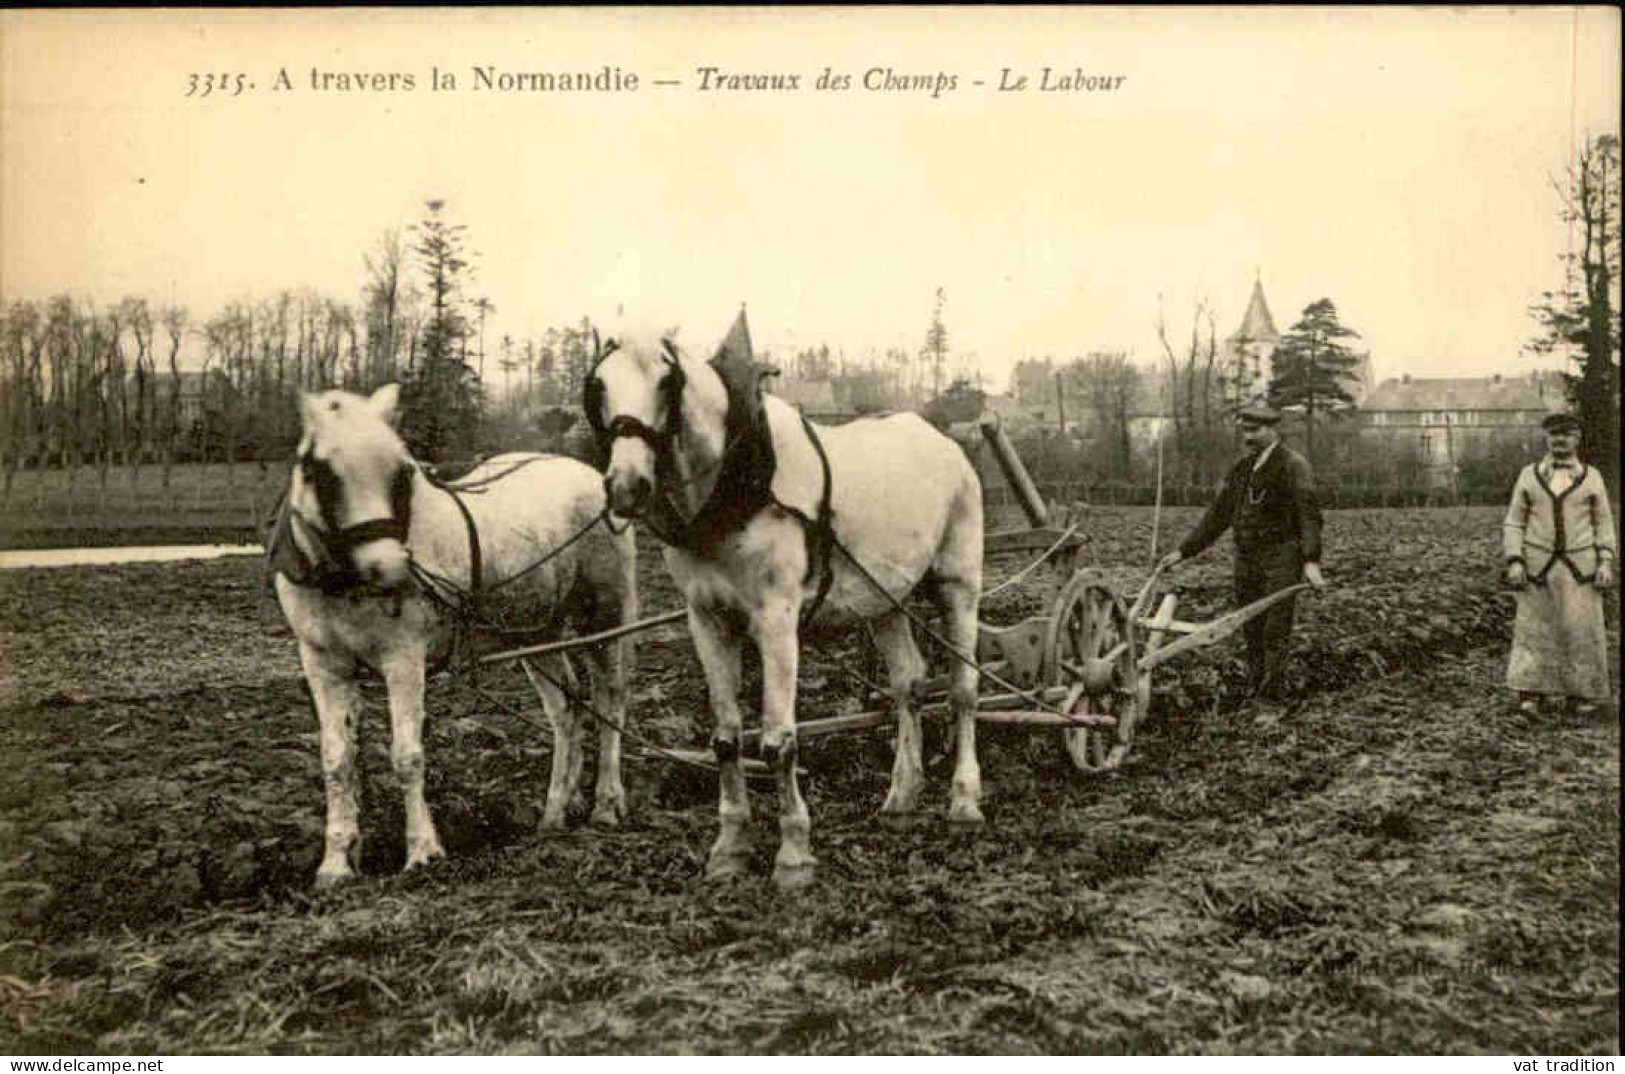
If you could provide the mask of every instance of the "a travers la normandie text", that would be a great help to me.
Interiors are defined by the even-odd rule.
[[[418,93],[510,95],[543,94],[618,94],[687,92],[714,96],[816,94],[911,95],[939,99],[967,93],[1093,95],[1124,91],[1129,76],[1075,64],[1058,63],[1027,68],[1003,66],[980,71],[914,70],[878,65],[856,70],[842,70],[827,66],[812,71],[744,70],[715,65],[700,65],[682,70],[644,73],[608,64],[581,69],[524,71],[479,64],[412,71],[392,71],[284,66],[257,72],[240,71],[188,72],[183,96],[194,98],[228,98],[259,94],[381,95]]]

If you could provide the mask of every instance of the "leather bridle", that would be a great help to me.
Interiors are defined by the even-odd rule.
[[[357,587],[363,583],[354,561],[355,549],[374,541],[392,539],[405,544],[410,530],[412,490],[417,470],[411,463],[403,460],[391,481],[390,495],[391,513],[389,517],[370,519],[348,526],[338,526],[336,504],[339,481],[327,463],[316,458],[309,448],[297,458],[303,482],[311,487],[319,508],[320,524],[290,506],[292,516],[319,547],[319,554],[311,564],[312,582],[331,592]]]
[[[642,439],[655,454],[658,466],[668,463],[673,441],[680,431],[682,395],[686,384],[686,376],[679,361],[675,347],[669,339],[661,340],[665,352],[662,357],[668,369],[658,388],[664,420],[658,430],[635,416],[625,414],[615,415],[606,424],[602,415],[604,388],[597,375],[598,366],[619,349],[619,343],[612,339],[601,343],[594,333],[595,359],[584,386],[583,409],[601,455],[606,462],[615,440],[623,438]]]

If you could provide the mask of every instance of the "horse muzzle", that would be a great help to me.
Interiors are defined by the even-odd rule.
[[[641,516],[648,502],[652,489],[652,481],[640,474],[612,474],[605,476],[604,483],[607,503],[613,513],[622,517],[635,519]]]
[[[382,593],[396,592],[408,585],[411,580],[409,553],[400,541],[392,539],[379,539],[367,542],[354,548],[351,554],[356,574],[362,585],[371,590]]]

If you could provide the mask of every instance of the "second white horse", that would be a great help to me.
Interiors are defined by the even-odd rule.
[[[713,747],[720,767],[720,832],[708,856],[708,876],[743,872],[749,851],[744,831],[751,811],[739,759],[742,719],[739,702],[741,646],[747,638],[756,642],[762,662],[762,756],[776,774],[780,836],[773,877],[781,886],[799,887],[814,877],[809,814],[797,783],[796,701],[800,622],[804,609],[869,620],[888,669],[888,690],[898,718],[897,752],[882,817],[904,819],[915,813],[924,777],[919,720],[910,703],[912,688],[927,669],[899,603],[919,589],[934,598],[944,618],[946,639],[959,654],[975,654],[982,567],[983,519],[980,481],[959,447],[914,414],[865,418],[837,427],[812,426],[785,402],[761,392],[743,313],[709,362],[687,354],[668,335],[628,333],[604,344],[586,386],[584,406],[604,453],[605,483],[612,512],[640,521],[665,542],[668,567],[686,599],[690,629],[708,684],[715,720]],[[976,668],[956,659],[948,692],[957,748],[948,815],[953,823],[980,824],[980,775],[975,746]]]

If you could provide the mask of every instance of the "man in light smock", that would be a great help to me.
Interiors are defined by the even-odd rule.
[[[1580,424],[1571,414],[1553,414],[1543,421],[1549,453],[1519,473],[1504,524],[1504,547],[1507,583],[1517,592],[1517,610],[1506,684],[1519,694],[1519,709],[1530,716],[1539,712],[1542,696],[1558,703],[1566,699],[1578,715],[1593,714],[1610,699],[1602,590],[1615,584],[1616,541],[1608,497],[1601,474],[1579,460]]]

